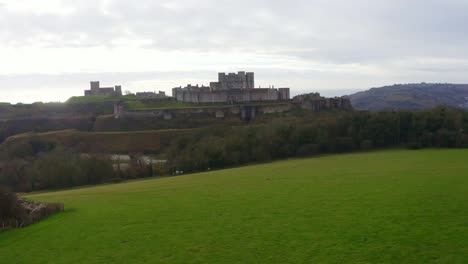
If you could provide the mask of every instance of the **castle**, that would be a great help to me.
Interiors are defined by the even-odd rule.
[[[111,87],[100,87],[100,82],[98,81],[94,81],[90,82],[90,90],[85,90],[84,93],[85,96],[122,96],[122,90],[120,84],[119,86]]]
[[[164,91],[159,91],[158,93],[154,92],[138,92],[135,94],[138,99],[161,99],[166,98],[166,95]]]
[[[172,91],[173,97],[180,101],[194,103],[237,103],[250,102],[273,101],[281,101],[290,99],[290,88],[281,88],[277,89],[273,88],[255,88],[254,76],[254,72],[245,72],[241,71],[237,73],[218,73],[218,82],[211,82],[209,86],[193,86],[189,84],[185,88],[179,87],[173,88]]]
[[[195,119],[206,120],[210,117],[216,119],[233,118],[237,117],[244,121],[250,121],[256,119],[256,117],[271,114],[287,113],[292,111],[296,111],[300,109],[313,112],[334,111],[338,110],[345,111],[349,111],[353,110],[350,99],[343,97],[327,98],[323,97],[318,93],[313,93],[295,96],[292,100],[282,102],[264,103],[256,103],[254,102],[246,104],[226,105],[219,104],[217,105],[176,108],[165,108],[132,110],[126,109],[124,102],[118,102],[114,104],[114,119],[125,118],[152,118],[163,120],[178,120],[182,123],[190,120],[196,122]]]

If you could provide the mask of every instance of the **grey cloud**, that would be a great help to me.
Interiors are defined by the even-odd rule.
[[[399,82],[436,81],[468,82],[465,72],[468,66],[468,1],[464,0],[299,0],[140,0],[136,1],[120,0],[62,0],[63,4],[73,10],[68,14],[14,12],[7,9],[5,4],[0,4],[0,46],[22,47],[37,46],[53,48],[60,47],[72,47],[77,48],[101,46],[110,47],[120,45],[121,40],[143,40],[141,48],[166,51],[196,51],[201,53],[243,51],[253,54],[291,58],[295,61],[311,62],[330,67],[353,64],[372,68],[372,72],[321,71],[316,69],[298,70],[281,68],[276,70],[264,65],[249,70],[259,71],[259,81],[266,84],[288,85],[301,90],[330,87],[337,88],[365,88]],[[59,90],[70,89],[71,95],[81,91],[81,85],[92,79],[128,84],[142,80],[163,79],[166,83],[183,85],[181,79],[210,80],[216,75],[212,72],[197,72],[193,72],[102,73],[93,75],[83,73],[55,76],[0,76],[1,86],[12,85],[17,89],[25,89],[39,82]],[[68,82],[71,88],[64,88]]]
[[[421,0],[406,1],[362,0],[349,1],[327,0],[258,1],[196,0],[159,1],[143,0],[136,2],[124,0],[114,0],[105,5],[103,1],[76,1],[64,0],[64,4],[74,8],[74,12],[67,16],[51,15],[16,14],[0,9],[0,22],[4,25],[1,31],[2,41],[15,46],[41,44],[49,46],[112,46],[117,39],[142,39],[148,41],[146,48],[173,50],[193,50],[205,52],[224,50],[246,50],[266,53],[297,56],[307,59],[347,63],[354,62],[363,62],[411,56],[443,56],[454,57],[467,54],[468,34],[466,27],[468,20],[466,13],[468,6],[467,1],[449,0],[445,1]]]

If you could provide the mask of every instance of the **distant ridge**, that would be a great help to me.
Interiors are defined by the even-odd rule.
[[[417,84],[397,84],[390,86],[386,86],[379,88],[373,88],[369,90],[353,94],[348,96],[351,100],[352,104],[355,109],[376,111],[383,110],[421,110],[433,108],[439,106],[445,106],[465,109],[468,110],[468,84],[429,83],[421,83]]]

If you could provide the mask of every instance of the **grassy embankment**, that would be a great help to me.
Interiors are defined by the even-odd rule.
[[[281,263],[468,263],[467,195],[468,191],[468,150],[436,150],[408,151],[398,150],[372,153],[337,155],[307,159],[301,159],[185,176],[30,195],[32,200],[65,202],[66,212],[24,229],[0,233],[0,259],[2,263]]]
[[[193,104],[186,103],[173,100],[170,97],[165,100],[139,100],[136,96],[132,95],[126,95],[124,96],[80,96],[72,97],[66,101],[69,104],[82,104],[112,102],[120,102],[124,103],[127,109],[130,110],[156,109],[177,108],[187,107],[194,106]]]
[[[74,149],[81,152],[100,153],[120,153],[143,152],[156,152],[160,151],[162,147],[168,146],[171,142],[181,136],[193,133],[196,130],[186,129],[179,129],[177,130],[169,130],[122,132],[82,132],[74,130],[68,130],[40,133],[29,133],[17,135],[10,137],[2,144],[2,148],[14,147],[26,142],[33,140],[44,142],[48,142]]]
[[[136,96],[127,95],[125,96],[74,96],[70,98],[65,102],[68,104],[80,104],[99,103],[108,102],[127,101],[131,101],[136,100]]]

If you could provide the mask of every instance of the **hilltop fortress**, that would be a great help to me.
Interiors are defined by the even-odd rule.
[[[130,126],[124,122],[134,122],[133,129],[149,127],[159,128],[164,127],[170,128],[171,124],[180,127],[191,127],[190,123],[208,123],[215,119],[229,120],[229,122],[250,121],[257,119],[268,119],[271,114],[280,115],[303,111],[310,111],[315,112],[341,110],[347,111],[353,109],[348,98],[325,98],[316,93],[299,95],[291,99],[289,88],[255,88],[255,76],[253,72],[240,71],[236,73],[218,73],[218,81],[210,82],[209,86],[189,85],[185,87],[177,87],[172,89],[173,97],[167,97],[164,92],[139,92],[128,97],[118,97],[122,95],[122,86],[108,87],[101,87],[99,82],[91,82],[91,90],[85,90],[85,96],[116,96],[114,103],[114,120],[121,119],[120,121],[110,121],[105,118],[100,118],[100,120],[106,119],[108,123],[116,125],[121,124],[128,128],[118,128],[127,130]],[[158,119],[163,122],[152,123]]]
[[[193,86],[189,84],[185,88],[179,87],[173,88],[172,93],[173,97],[180,101],[192,103],[227,103],[232,104],[250,102],[275,101],[284,101],[290,99],[290,88],[281,88],[277,89],[273,88],[255,88],[254,73],[241,71],[237,73],[218,73],[218,82],[211,82],[209,86]]]
[[[180,108],[161,108],[127,109],[125,103],[117,103],[114,107],[114,115],[115,119],[126,118],[154,118],[164,120],[179,120],[182,122],[193,121],[197,119],[204,120],[208,120],[212,118],[221,119],[228,119],[237,118],[243,121],[250,121],[255,119],[259,116],[287,113],[299,109],[316,112],[322,111],[345,110],[352,110],[351,102],[345,98],[326,98],[322,97],[317,93],[297,96],[290,100],[290,88],[255,88],[254,72],[247,72],[241,71],[237,73],[218,73],[218,82],[211,82],[209,86],[193,86],[189,84],[185,88],[177,87],[172,89],[173,97],[165,100],[173,100],[190,104],[186,107]]]
[[[232,118],[238,118],[243,121],[250,121],[254,120],[258,117],[273,114],[285,114],[290,112],[303,110],[309,112],[334,111],[338,110],[345,111],[349,111],[353,110],[350,100],[342,97],[328,98],[323,97],[318,93],[298,95],[292,99],[278,102],[260,103],[253,102],[242,104],[219,104],[211,106],[207,105],[177,108],[161,108],[133,110],[126,109],[125,103],[116,103],[114,106],[114,119],[127,118],[149,118],[152,120],[178,120],[182,123],[193,122],[198,119],[203,120],[217,119],[218,120],[232,120]]]

